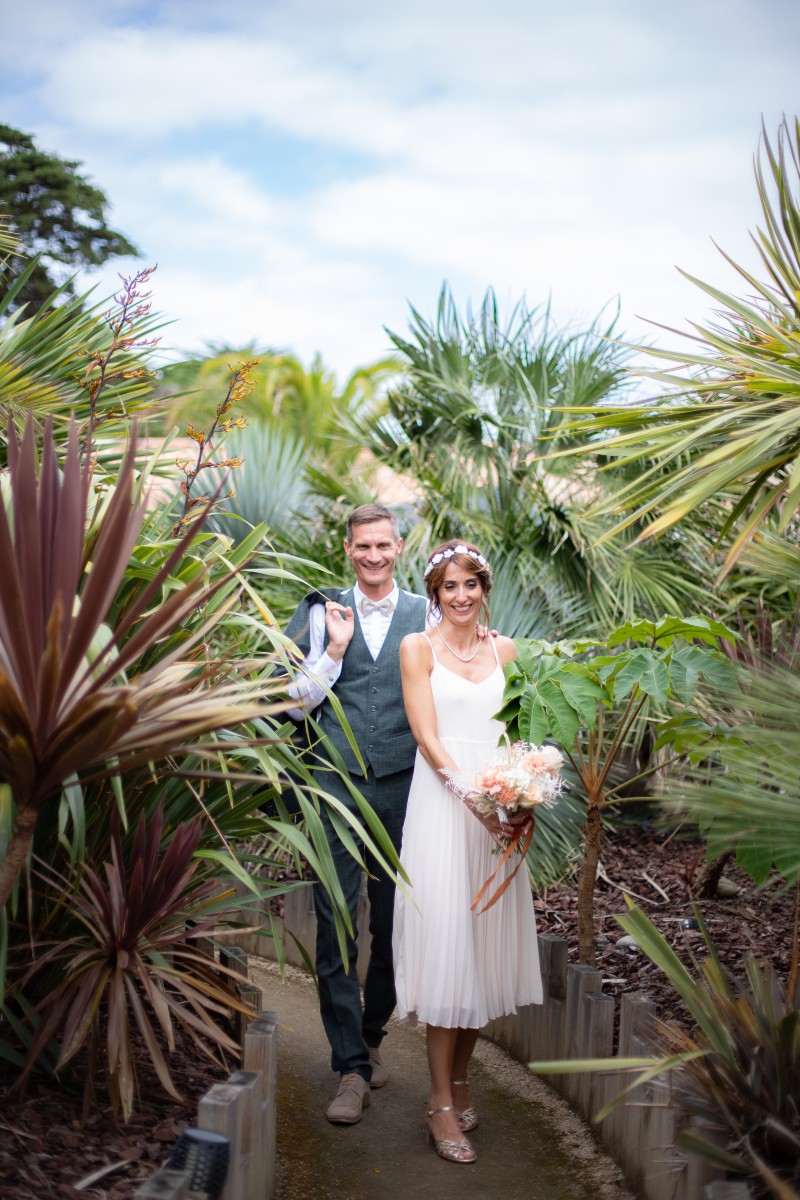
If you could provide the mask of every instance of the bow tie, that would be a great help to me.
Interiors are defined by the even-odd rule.
[[[359,608],[360,613],[364,618],[374,611],[378,611],[386,615],[391,615],[394,610],[394,605],[390,597],[377,602],[364,598],[361,602]]]

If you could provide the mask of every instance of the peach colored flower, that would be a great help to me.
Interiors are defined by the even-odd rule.
[[[534,774],[541,772],[545,772],[549,774],[555,774],[560,770],[562,762],[562,756],[556,748],[551,746],[544,746],[540,747],[534,747],[521,757],[520,765],[527,771]]]
[[[501,808],[510,814],[522,809],[530,809],[541,804],[552,806],[564,786],[559,769],[563,758],[556,748],[551,746],[538,747],[522,741],[508,746],[504,756],[483,768],[472,779],[454,774],[449,775],[449,784],[457,794],[469,801],[476,811],[487,816]]]

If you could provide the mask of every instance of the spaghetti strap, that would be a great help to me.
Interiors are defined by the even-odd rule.
[[[438,659],[436,655],[432,640],[431,638],[426,638],[430,648],[433,659],[433,663],[434,667],[438,662]]]
[[[499,657],[497,651],[497,644],[496,646],[497,639],[490,633],[487,634],[491,643],[497,667],[500,667]]]

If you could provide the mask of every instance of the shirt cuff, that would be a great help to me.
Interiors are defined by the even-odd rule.
[[[341,672],[342,666],[342,660],[333,660],[325,650],[315,665],[313,673],[318,676],[323,678],[328,684],[333,684],[338,678]]]

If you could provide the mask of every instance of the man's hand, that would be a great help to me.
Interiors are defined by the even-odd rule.
[[[498,631],[494,630],[490,630],[484,625],[479,622],[476,626],[476,633],[479,640],[483,640],[490,636],[495,638],[498,637]]]
[[[354,610],[350,607],[345,607],[335,601],[327,601],[325,607],[325,620],[329,638],[327,653],[331,660],[337,662],[341,661],[354,633]]]

